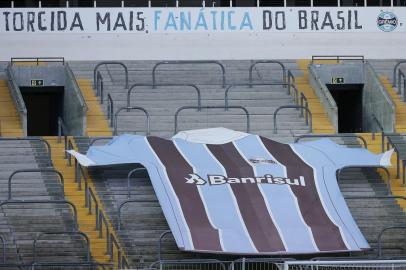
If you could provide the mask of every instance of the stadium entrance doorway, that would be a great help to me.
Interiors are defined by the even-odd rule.
[[[338,132],[343,133],[350,133],[363,132],[363,98],[363,84],[326,84],[326,85],[335,101],[338,109]]]
[[[63,105],[64,87],[19,87],[27,110],[27,136],[56,136],[58,132],[58,117],[62,117],[63,113]]]

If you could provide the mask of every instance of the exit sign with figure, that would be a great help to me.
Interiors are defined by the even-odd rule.
[[[34,79],[35,80],[31,80],[31,86],[34,87],[39,87],[44,86],[44,80]]]
[[[332,80],[332,84],[344,84],[344,78],[340,77],[333,77]]]

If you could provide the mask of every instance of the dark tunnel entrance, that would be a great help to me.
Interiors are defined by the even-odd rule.
[[[343,133],[350,133],[363,132],[363,105],[362,101],[364,84],[328,84],[326,85],[335,101],[338,109],[338,132]]]
[[[58,117],[62,118],[63,110],[63,105],[64,87],[20,87],[20,88],[27,111],[27,136],[54,136],[58,135]]]

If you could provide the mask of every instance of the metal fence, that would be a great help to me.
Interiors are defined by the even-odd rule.
[[[348,260],[350,261],[297,261],[285,262],[277,265],[279,270],[391,270],[395,269],[398,270],[402,269],[406,269],[406,260],[366,260],[354,261]]]
[[[232,261],[222,261],[213,259],[189,260],[161,260],[154,263],[147,269],[172,270],[281,270],[280,265],[283,265],[283,262],[288,261],[294,260],[290,258],[242,258]]]
[[[222,261],[213,259],[191,260],[162,260],[151,264],[149,268],[143,268],[137,270],[391,270],[395,270],[406,269],[406,260],[385,260],[363,259],[353,260],[344,257],[342,258],[330,258],[334,260],[316,261],[297,261],[291,258],[243,258],[231,261]]]

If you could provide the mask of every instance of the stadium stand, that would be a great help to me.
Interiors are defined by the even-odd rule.
[[[195,84],[200,89],[202,102],[206,106],[224,106],[224,90],[221,86],[221,78],[218,65],[204,64],[185,64],[181,65],[163,65],[158,67],[156,71],[156,82],[163,85],[154,89],[150,86],[133,87],[130,97],[130,105],[145,108],[151,116],[151,134],[163,137],[169,137],[173,135],[174,129],[173,117],[177,109],[183,106],[196,106],[196,95],[190,87],[166,86],[164,84]],[[294,105],[294,88],[291,96],[286,94],[287,90],[284,86],[273,85],[269,86],[256,86],[251,89],[247,86],[241,86],[237,84],[248,84],[249,67],[254,62],[242,61],[225,61],[224,65],[227,71],[227,84],[236,86],[229,91],[230,105],[244,106],[251,115],[251,131],[266,136],[272,135],[281,140],[289,140],[291,133],[299,135],[307,132],[308,128],[295,110],[283,110],[277,119],[282,123],[278,135],[273,134],[273,125],[272,116],[277,107],[284,105]],[[214,127],[221,123],[226,127],[245,131],[245,121],[244,116],[231,111],[228,118],[220,109],[213,112],[204,110],[200,113],[189,112],[188,116],[179,115],[180,129],[187,129],[208,127],[208,123],[201,120],[200,114],[206,115]],[[301,92],[308,96],[310,109],[313,113],[313,125],[315,133],[327,133],[332,131],[327,120],[326,115],[309,86],[304,76],[305,64],[301,69],[293,62],[285,62],[286,69],[297,75],[299,97]],[[104,101],[109,93],[116,109],[127,105],[127,91],[123,90],[125,79],[120,66],[110,65],[101,72],[104,86]],[[136,84],[152,84],[151,72],[156,62],[146,61],[128,63],[130,87]],[[262,64],[254,66],[253,79],[254,84],[259,79],[262,84],[285,83],[279,66],[274,64]],[[122,112],[117,123],[118,133],[131,133],[134,129],[146,131],[145,116],[140,113],[128,113]],[[91,68],[84,70],[85,66],[81,63],[72,63],[71,67],[78,78],[91,76]],[[107,116],[107,106],[103,105],[104,110]],[[194,124],[188,126],[188,122]]]
[[[117,122],[117,134],[128,133],[146,134],[145,116],[127,111],[128,105],[144,108],[151,117],[151,134],[169,138],[174,134],[174,116],[179,107],[197,105],[196,86],[201,92],[202,112],[190,111],[179,123],[179,130],[201,128],[219,125],[243,131],[246,127],[245,116],[219,109],[214,113],[204,111],[205,106],[224,107],[224,92],[222,77],[218,66],[209,64],[183,63],[174,67],[170,64],[161,65],[156,72],[156,88],[153,87],[152,72],[157,61],[127,61],[129,85],[139,84],[131,94],[130,105],[127,98],[128,92],[122,67],[115,65],[104,65],[96,74],[97,82],[92,83],[96,62],[70,62],[88,107],[86,136],[67,137],[61,126],[64,138],[44,137],[49,144],[52,158],[52,167],[48,161],[44,145],[36,140],[19,142],[0,139],[1,155],[1,183],[6,187],[11,173],[19,169],[55,168],[64,175],[64,196],[77,208],[78,230],[89,237],[92,260],[102,263],[114,262],[116,267],[148,267],[158,260],[205,259],[237,260],[236,256],[224,257],[180,252],[169,235],[162,236],[169,229],[146,173],[137,173],[132,177],[129,191],[127,175],[135,166],[91,170],[87,174],[76,164],[71,167],[63,150],[77,149],[84,154],[95,137],[110,137],[114,128],[115,112],[123,108]],[[38,238],[36,260],[43,262],[58,261],[90,261],[86,256],[86,238],[76,232],[70,209],[54,201],[63,195],[58,178],[48,172],[27,172],[29,176],[20,174],[13,183],[13,200],[33,200],[42,205],[45,200],[52,202],[45,207],[8,205],[3,207],[1,230],[7,242],[7,262],[31,264],[34,259],[32,244]],[[308,133],[310,125],[305,123],[305,113],[301,117],[301,110],[291,109],[284,111],[278,118],[279,129],[275,134],[273,118],[274,112],[281,106],[307,105],[312,113],[312,134],[335,133],[323,108],[308,82],[307,65],[309,61],[298,61],[283,61],[291,81],[297,88],[280,85],[262,86],[254,84],[282,84],[287,81],[279,67],[272,64],[259,64],[254,67],[253,86],[249,87],[249,68],[254,61],[222,61],[226,71],[226,85],[236,85],[229,93],[229,106],[243,106],[250,114],[252,132],[285,142],[293,142],[295,138]],[[377,236],[387,228],[405,226],[403,179],[405,166],[399,163],[398,167],[390,168],[391,180],[373,168],[348,168],[339,174],[339,184],[355,219],[373,249],[365,254],[353,254],[373,258],[378,255],[394,258],[404,255],[404,230],[394,228],[383,234],[380,249]],[[19,137],[23,132],[7,88],[5,74],[1,74],[0,101],[6,104],[0,119],[2,126],[0,130],[3,137]],[[395,149],[400,161],[405,156],[406,137],[401,134],[379,134],[361,133],[370,151],[381,152],[386,143]],[[382,75],[381,79],[396,104],[396,131],[402,133],[404,104],[391,85],[394,61],[371,61],[376,71]],[[339,134],[338,142],[354,147],[362,146],[354,138],[355,134]],[[161,236],[163,237],[162,254],[158,255],[157,246]],[[42,247],[40,237],[52,237],[56,241],[48,241]],[[40,235],[40,232],[71,232],[67,234]],[[135,201],[122,206],[119,216],[120,206],[129,198]],[[50,251],[56,248],[62,252],[56,254]],[[4,202],[9,192],[2,192]],[[385,143],[381,144],[381,136],[385,137]],[[307,99],[300,99],[302,92]],[[35,184],[35,188],[26,184]],[[95,142],[103,143],[106,139]]]
[[[1,152],[1,172],[2,224],[7,246],[7,262],[18,263],[29,265],[33,262],[50,262],[70,260],[79,262],[86,261],[86,245],[83,238],[71,233],[76,230],[73,213],[69,204],[63,202],[63,190],[61,180],[55,177],[55,173],[47,171],[50,167],[47,149],[43,142],[35,140],[14,140],[0,139]],[[34,259],[33,242],[38,237],[36,254]],[[40,235],[44,232],[55,233],[51,235]],[[11,180],[9,177],[16,171]],[[28,172],[20,171],[29,169]],[[57,249],[58,253],[52,252]],[[56,234],[64,232],[67,234]]]

